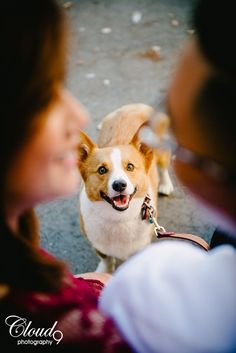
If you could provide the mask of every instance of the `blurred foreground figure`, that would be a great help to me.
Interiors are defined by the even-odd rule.
[[[66,265],[40,249],[37,222],[32,208],[39,203],[72,194],[78,190],[79,182],[77,152],[79,131],[84,125],[87,119],[87,113],[78,101],[63,87],[65,72],[65,30],[63,14],[55,0],[10,0],[0,4],[0,24],[1,50],[0,64],[1,94],[0,114],[1,118],[0,141],[0,186],[1,190],[0,205],[0,309],[1,313],[0,326],[1,345],[12,351],[32,352],[36,351],[87,352],[126,352],[130,350],[111,319],[106,318],[98,309],[98,299],[104,283],[109,277],[104,274],[86,274],[78,279],[68,272]]]
[[[195,197],[201,209],[227,233],[226,237],[211,243],[218,246],[208,252],[181,241],[165,241],[151,246],[141,253],[134,257],[120,268],[103,292],[100,303],[103,312],[112,316],[123,333],[137,352],[179,353],[236,352],[236,163],[236,124],[235,113],[236,91],[236,69],[234,15],[234,1],[203,0],[198,2],[193,15],[193,23],[195,31],[184,51],[168,93],[168,109],[171,120],[171,128],[177,143],[175,169],[177,176]]]

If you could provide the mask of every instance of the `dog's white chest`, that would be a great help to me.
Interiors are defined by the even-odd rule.
[[[99,251],[109,256],[115,257],[121,260],[125,260],[130,256],[150,243],[152,235],[153,227],[146,221],[141,220],[140,212],[143,201],[143,199],[133,199],[131,202],[128,210],[121,212],[113,209],[107,202],[101,201],[91,201],[87,196],[85,189],[83,188],[80,197],[80,209],[83,220],[85,232],[94,247]]]

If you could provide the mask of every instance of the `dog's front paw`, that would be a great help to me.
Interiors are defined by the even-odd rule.
[[[108,272],[108,268],[107,263],[103,260],[101,260],[98,264],[97,268],[96,268],[95,272],[100,272],[98,273],[104,272]]]
[[[99,263],[95,271],[95,272],[104,273],[113,273],[115,270],[115,259],[110,257],[108,258],[102,259]]]
[[[102,122],[100,122],[97,126],[97,130],[100,131],[101,131],[102,127]]]
[[[160,181],[158,191],[158,193],[162,195],[169,196],[174,190],[174,188],[171,180],[167,169],[165,169],[160,172]]]
[[[172,183],[168,185],[165,185],[163,184],[159,186],[158,192],[159,194],[169,196],[174,190]]]

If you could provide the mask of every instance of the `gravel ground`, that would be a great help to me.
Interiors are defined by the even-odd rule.
[[[66,85],[71,91],[87,108],[92,118],[85,131],[96,140],[97,136],[97,125],[106,114],[125,104],[141,102],[152,105],[158,101],[160,111],[165,109],[161,103],[165,97],[169,83],[182,48],[187,38],[191,33],[191,27],[188,22],[192,4],[190,0],[116,0],[81,0],[70,2],[60,2],[68,16],[70,39],[68,61],[68,75]],[[80,234],[78,207],[78,193],[72,197],[47,204],[40,205],[36,208],[41,224],[42,246],[67,262],[73,273],[92,271],[97,267],[98,259],[90,245]],[[174,193],[168,197],[159,197],[159,222],[169,230],[199,234],[209,242],[214,228],[203,216],[194,202],[177,180],[171,167],[171,173],[175,188]],[[159,57],[149,54],[152,47],[158,47]]]

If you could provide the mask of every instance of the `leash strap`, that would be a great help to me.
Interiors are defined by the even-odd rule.
[[[157,233],[155,232],[157,236],[157,238],[161,239],[162,238],[166,238],[188,240],[198,245],[206,251],[210,250],[209,249],[209,245],[205,240],[198,236],[190,234],[181,234],[173,232],[167,232],[157,231]]]
[[[151,204],[151,199],[149,195],[147,194],[144,200],[141,210],[141,216],[142,220],[146,220],[154,224],[154,232],[158,239],[165,238],[188,240],[198,245],[202,248],[207,251],[209,250],[209,245],[205,240],[198,236],[190,234],[181,234],[173,232],[167,232],[164,227],[160,226],[157,221],[156,218],[156,214],[155,210]]]

